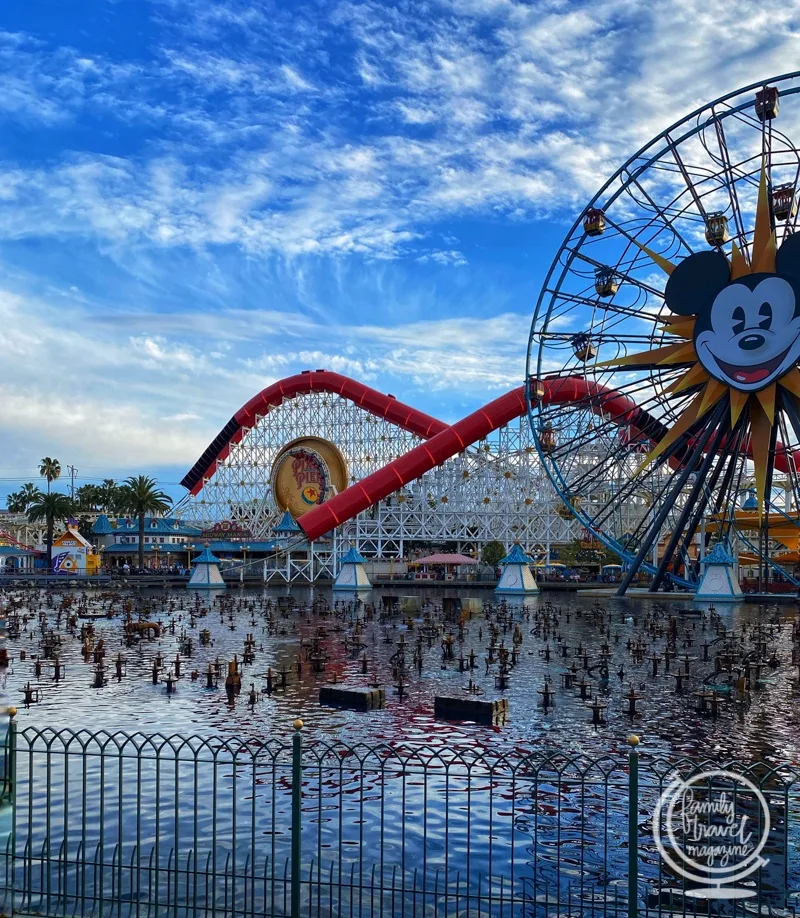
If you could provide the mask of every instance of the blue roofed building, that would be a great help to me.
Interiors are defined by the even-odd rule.
[[[145,517],[144,545],[145,566],[156,569],[179,567],[188,568],[192,558],[207,548],[219,559],[223,567],[272,554],[276,541],[253,540],[249,531],[230,522],[219,523],[207,530],[174,517]],[[100,515],[91,529],[106,568],[136,567],[138,563],[139,533],[138,519],[131,517],[110,519],[105,515]]]

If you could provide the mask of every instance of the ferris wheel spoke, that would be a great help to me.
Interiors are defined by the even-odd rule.
[[[581,295],[562,291],[547,291],[553,293],[558,299],[558,301],[564,301],[565,310],[569,308],[569,303],[573,304],[585,306],[595,309],[598,307],[597,301]],[[609,309],[619,315],[637,319],[641,318],[641,313],[635,309],[608,301],[603,303],[603,307]],[[548,317],[548,324],[563,317],[567,312],[560,312],[553,309]]]
[[[725,513],[720,530],[720,541],[728,541],[735,522],[736,504],[736,498],[741,493],[743,480],[746,468],[746,463],[743,457],[742,449],[747,440],[749,432],[749,410],[745,407],[741,420],[741,433],[736,445],[737,449],[732,454],[732,461],[723,481],[715,508],[717,516]],[[736,480],[734,485],[734,476]]]
[[[654,212],[663,222],[665,228],[670,230],[680,241],[689,254],[693,252],[692,248],[674,224],[673,220],[668,217],[666,213],[666,209],[659,206],[648,192],[639,181],[638,177],[628,172],[630,182],[642,195],[648,202]],[[641,206],[640,202],[636,202]]]
[[[668,146],[690,193],[697,209],[704,223],[707,223],[708,218],[705,209],[683,161],[670,135],[666,133],[665,138]]]
[[[723,124],[722,119],[714,117],[715,133],[720,152],[721,163],[726,180],[725,184],[727,188],[737,237],[744,249],[749,258],[749,241],[745,232],[738,196],[738,192]]]
[[[621,259],[613,268],[614,274],[629,283],[658,298],[662,297],[662,291],[630,275],[624,262]],[[593,269],[602,269],[607,268],[610,266],[585,254],[579,250],[574,251],[575,258],[591,265]],[[637,258],[644,253],[638,252],[630,264],[632,268]],[[609,300],[608,305],[612,304],[614,300]]]
[[[800,414],[791,396],[784,392],[781,397],[781,403],[784,425],[784,443],[788,444],[791,442],[786,429],[786,418],[791,426],[796,442],[800,443]],[[788,471],[791,477],[795,503],[794,507],[795,511],[800,510],[800,471],[797,467],[797,458],[799,450],[795,450],[790,453],[786,445],[786,462]]]
[[[705,225],[703,217],[692,209],[694,202],[691,195],[686,203],[681,203],[688,191],[685,187],[680,191],[664,205],[658,205],[651,194],[633,177],[631,182],[647,200],[649,207],[645,205],[629,192],[631,197],[639,207],[645,210],[653,210],[663,223],[664,229],[669,231],[680,243],[688,255],[695,251],[678,228],[678,220],[694,224]],[[654,219],[650,217],[647,221],[646,226],[652,225]]]
[[[618,500],[624,500],[645,488],[647,481],[656,482],[660,479],[655,477],[660,474],[661,470],[671,461],[682,448],[683,443],[677,442],[671,445],[649,470],[646,477],[633,476],[617,495]],[[664,496],[671,485],[669,477],[665,476],[658,486],[658,491],[652,495],[654,505]],[[601,525],[611,518],[615,508],[609,506],[603,512],[599,513],[596,520],[597,524]],[[637,537],[647,521],[645,516],[641,519],[632,536]]]
[[[761,591],[769,578],[769,565],[763,563],[765,558],[769,553],[770,505],[769,498],[772,487],[777,440],[778,424],[773,424],[771,428],[766,475],[765,492],[765,511],[762,515],[759,533],[759,591]]]
[[[647,473],[647,478],[651,479],[668,463],[684,450],[687,441],[679,438],[661,455]],[[643,487],[646,480],[645,476],[640,474],[629,475],[629,480],[618,495],[618,499],[634,494]],[[590,490],[589,483],[595,479],[588,477],[596,474],[595,469],[591,469],[585,474],[580,482],[580,489],[574,485],[572,489],[573,493]],[[601,513],[597,519],[598,523],[602,523],[609,519],[612,512],[610,508],[607,513]],[[665,481],[660,494],[664,493],[669,485],[669,481]]]
[[[608,225],[612,227],[632,245],[640,249],[643,245],[651,249],[654,243],[663,232],[663,228],[658,228],[652,219],[648,220],[643,228],[648,229],[653,228],[657,230],[654,235],[642,242],[637,239],[620,224],[615,223],[611,217],[607,216]],[[664,257],[675,258],[676,254],[672,253],[668,256],[663,252],[658,252]],[[635,265],[636,257],[630,266]],[[643,227],[639,226],[640,232]]]

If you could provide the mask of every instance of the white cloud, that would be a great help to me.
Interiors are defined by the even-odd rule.
[[[799,30],[797,5],[767,0],[756,10],[746,0],[677,0],[648,6],[628,0],[598,0],[567,5],[551,0],[533,6],[512,0],[440,0],[419,8],[390,5],[376,0],[344,0],[275,12],[277,19],[242,3],[226,8],[199,0],[159,0],[162,46],[150,66],[87,55],[72,47],[52,48],[25,36],[0,36],[0,105],[13,115],[50,123],[77,118],[84,111],[136,124],[154,139],[138,154],[112,157],[83,152],[46,165],[9,164],[0,183],[0,235],[8,237],[78,234],[116,245],[201,246],[233,244],[256,253],[419,257],[432,250],[427,228],[443,219],[490,211],[519,219],[575,210],[639,144],[713,92],[780,70],[779,60],[790,59]],[[217,152],[209,163],[209,141]]]
[[[172,465],[189,467],[233,412],[267,384],[305,369],[324,368],[357,378],[414,403],[429,401],[431,392],[457,392],[479,404],[486,400],[486,392],[519,385],[523,369],[518,342],[527,332],[528,316],[509,313],[488,319],[430,320],[389,325],[318,321],[295,314],[256,310],[220,310],[196,322],[147,312],[116,323],[94,321],[96,306],[67,296],[58,306],[0,291],[0,347],[12,371],[0,386],[5,463],[32,467],[39,453],[50,451],[66,455],[78,466],[149,467]],[[139,323],[145,327],[161,324],[160,333],[129,334],[130,326]],[[285,346],[302,341],[325,341],[325,347]]]
[[[189,464],[232,411],[270,381],[309,366],[323,366],[367,380],[414,403],[447,392],[477,406],[491,393],[516,385],[522,374],[529,308],[499,276],[494,290],[472,293],[473,266],[497,224],[549,219],[546,259],[557,250],[563,226],[635,148],[708,97],[786,68],[800,36],[797,4],[776,0],[671,0],[647,5],[633,0],[540,0],[428,0],[426,4],[369,0],[317,0],[304,4],[254,4],[248,0],[150,0],[148,49],[135,57],[118,48],[115,57],[76,47],[24,34],[0,34],[0,116],[26,143],[4,145],[6,162],[0,164],[0,241],[8,251],[36,253],[39,286],[24,278],[5,286],[37,296],[0,292],[0,346],[6,366],[3,423],[5,437],[35,454],[48,436],[74,451],[73,462],[94,453],[78,424],[92,419],[102,440],[97,454],[125,465],[127,456]],[[415,276],[414,309],[383,277],[391,259],[403,262]],[[686,195],[678,173],[665,173],[648,189]],[[344,295],[362,270],[369,270],[375,286]],[[315,283],[315,267],[330,263],[330,291]],[[427,277],[438,272],[451,280],[445,292]],[[462,218],[474,230],[471,243],[459,238]],[[108,280],[91,276],[97,263],[106,269]],[[791,126],[788,99],[779,124]]]

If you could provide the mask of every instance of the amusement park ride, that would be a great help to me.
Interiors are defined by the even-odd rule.
[[[333,540],[324,538],[329,531],[336,531],[337,550],[351,544],[367,558],[401,559],[416,542],[454,542],[459,551],[474,552],[491,540],[518,540],[527,551],[546,556],[550,544],[569,542],[579,532],[570,512],[566,511],[541,467],[528,420],[523,388],[515,390],[475,414],[477,426],[467,434],[350,378],[319,369],[285,379],[262,391],[236,414],[182,481],[190,493],[184,514],[203,521],[226,519],[247,527],[258,538],[269,538],[286,509],[315,542],[317,567],[332,564]]]
[[[597,192],[567,235],[543,284],[531,328],[525,384],[451,426],[340,375],[311,370],[266,388],[234,415],[185,478],[184,512],[203,521],[229,519],[247,525],[257,537],[266,536],[287,509],[298,522],[297,542],[315,543],[326,567],[350,544],[371,558],[401,558],[412,542],[456,542],[461,550],[476,550],[489,541],[518,542],[528,554],[546,555],[551,544],[572,541],[583,529],[621,557],[626,573],[619,591],[624,594],[638,573],[650,573],[654,590],[674,584],[693,589],[700,573],[698,562],[717,541],[727,545],[740,562],[756,566],[762,587],[774,574],[800,585],[793,575],[800,545],[800,370],[800,236],[796,236],[800,151],[786,132],[796,124],[800,75],[794,74],[746,87],[702,107],[645,145]]]

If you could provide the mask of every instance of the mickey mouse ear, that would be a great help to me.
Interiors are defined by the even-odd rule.
[[[669,277],[665,289],[665,303],[672,312],[684,316],[695,315],[710,307],[716,296],[730,281],[730,266],[726,257],[718,251],[704,251],[687,257],[677,265]]]
[[[800,234],[792,234],[784,239],[776,255],[776,274],[790,280],[800,287]]]

